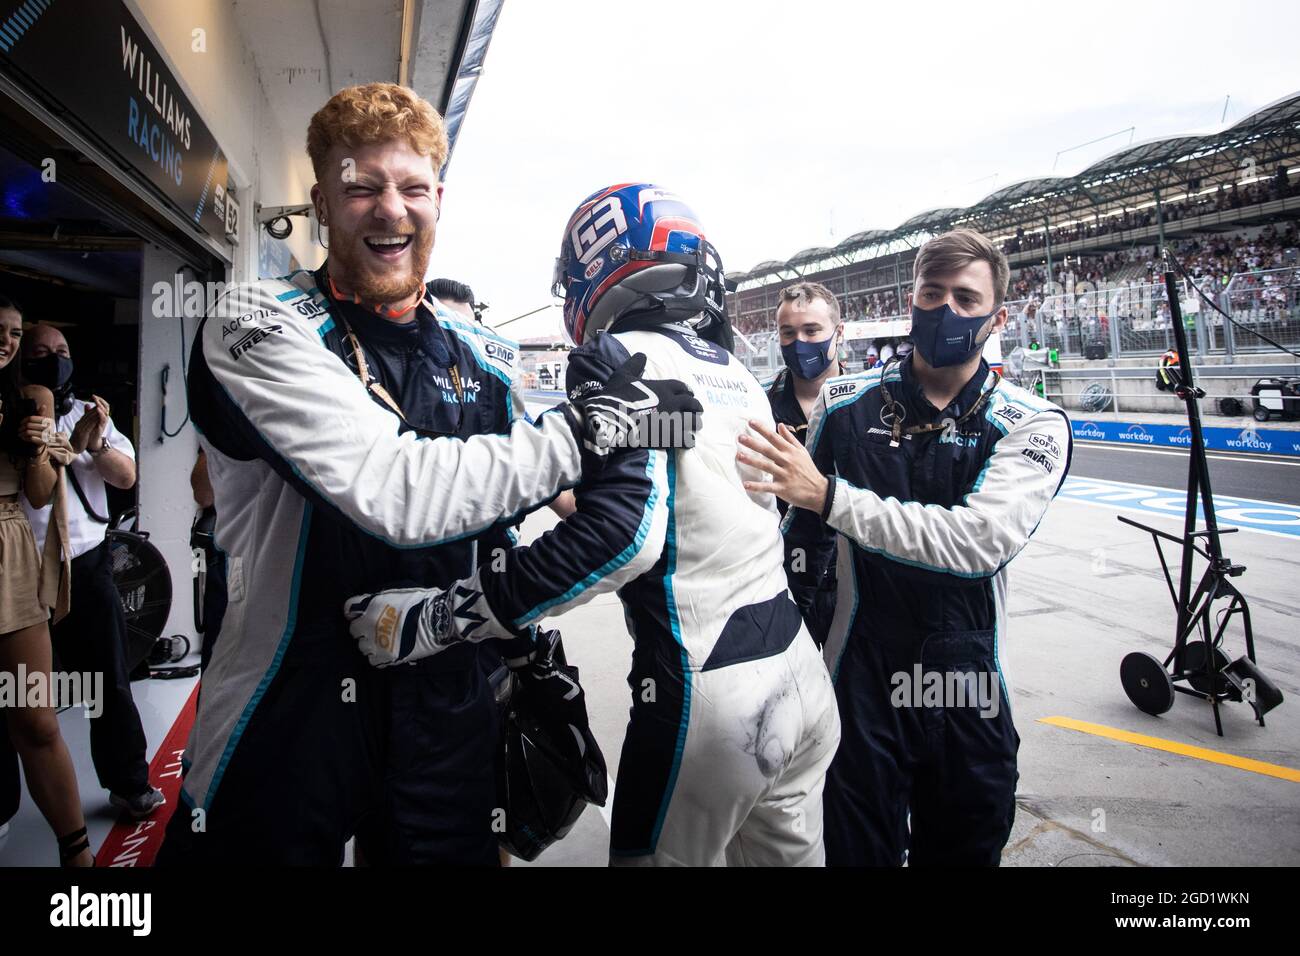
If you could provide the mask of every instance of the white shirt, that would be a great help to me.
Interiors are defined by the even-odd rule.
[[[71,552],[69,558],[76,558],[104,542],[107,525],[95,522],[88,516],[69,479],[67,483],[67,509]],[[70,466],[91,508],[102,517],[109,518],[105,482],[98,472],[89,450],[74,459]],[[43,546],[52,505],[35,510],[24,496],[21,501],[39,546]],[[85,413],[87,402],[74,397],[72,409],[65,415],[58,416],[55,430],[70,435]],[[103,433],[112,449],[135,459],[134,449],[130,441],[117,430],[110,417]]]

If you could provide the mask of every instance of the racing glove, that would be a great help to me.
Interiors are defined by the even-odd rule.
[[[380,667],[413,662],[437,654],[459,642],[492,639],[506,662],[513,669],[527,665],[534,657],[535,628],[530,628],[506,639],[484,627],[490,616],[484,595],[464,580],[446,589],[395,589],[351,597],[344,603],[344,614],[359,649],[373,666]]]
[[[690,448],[701,422],[702,406],[685,384],[675,380],[642,380],[646,362],[645,353],[637,353],[612,373],[605,382],[589,381],[574,387],[562,408],[584,448],[602,462],[616,451],[628,448]]]

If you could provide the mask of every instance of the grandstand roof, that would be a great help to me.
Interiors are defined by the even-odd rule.
[[[805,249],[786,261],[766,260],[746,272],[730,272],[728,277],[743,283],[769,278],[786,271],[802,272],[810,265],[899,241],[917,245],[909,239],[944,230],[959,222],[987,231],[1009,231],[1021,226],[1041,228],[1044,218],[1060,221],[1094,213],[1100,207],[1147,201],[1155,189],[1184,186],[1189,180],[1235,173],[1247,159],[1264,169],[1283,161],[1300,162],[1300,91],[1279,99],[1217,131],[1164,137],[1127,145],[1103,157],[1073,176],[1048,176],[1029,179],[1000,188],[969,207],[932,209],[915,215],[892,229],[869,229],[854,234],[832,248],[816,247]]]
[[[819,261],[833,255],[833,250],[829,247],[811,247],[795,254],[786,264],[793,267],[809,262]]]
[[[843,240],[835,247],[837,251],[842,250],[849,250],[885,241],[893,234],[893,230],[868,229],[857,233]]]
[[[990,194],[981,202],[986,203],[1015,202],[1032,197],[1068,184],[1070,181],[1069,177],[1040,177],[1026,180],[1006,186]]]

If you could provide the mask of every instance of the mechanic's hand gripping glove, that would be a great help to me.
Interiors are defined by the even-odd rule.
[[[701,423],[702,406],[685,384],[675,380],[646,380],[641,378],[646,366],[646,354],[637,353],[612,373],[604,384],[594,381],[582,383],[572,389],[563,410],[585,449],[602,461],[618,450],[629,448],[673,449],[693,447],[695,434]]]
[[[415,661],[438,653],[459,641],[480,639],[475,633],[484,622],[485,600],[481,592],[458,583],[446,590],[432,589],[398,589],[354,596],[345,602],[344,611],[352,635],[371,664],[380,667]]]

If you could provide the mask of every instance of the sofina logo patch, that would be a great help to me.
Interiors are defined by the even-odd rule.
[[[1035,433],[1030,436],[1029,440],[1031,444],[1044,451],[1054,458],[1059,458],[1061,453],[1059,445],[1053,437],[1049,435],[1040,433]]]

